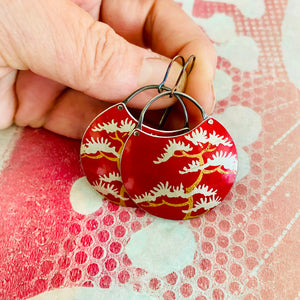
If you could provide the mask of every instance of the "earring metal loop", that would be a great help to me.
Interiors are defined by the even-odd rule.
[[[175,85],[171,90],[169,97],[172,97],[174,93],[177,89],[181,79],[185,71],[186,71],[187,76],[189,75],[193,68],[195,63],[196,57],[193,55],[190,56],[186,62],[185,62],[184,58],[180,55],[175,56],[169,65],[169,66],[166,72],[164,79],[160,85],[159,86],[158,90],[161,94],[162,87],[166,81],[168,75],[171,67],[175,60],[180,57],[181,58],[183,67],[176,81]],[[170,112],[172,108],[173,107],[169,107],[167,108],[166,108],[162,117],[159,123],[159,128],[163,127]],[[189,69],[187,71],[187,67],[190,65]]]
[[[164,77],[162,82],[158,85],[150,85],[142,87],[134,92],[126,98],[123,102],[125,105],[134,97],[138,94],[144,91],[151,89],[157,89],[159,93],[158,98],[160,98],[163,91],[169,91],[168,96],[172,97],[177,90],[179,83],[185,71],[188,77],[193,68],[195,61],[196,57],[193,55],[190,56],[186,62],[182,55],[176,55],[171,61],[167,69]],[[170,71],[173,64],[177,59],[181,59],[182,68],[174,86],[172,89],[169,88],[164,85],[166,81]],[[173,107],[167,107],[164,112],[158,125],[159,129],[163,127],[170,112]],[[188,125],[188,114],[184,103],[179,95],[175,96],[180,103],[183,109],[184,113],[185,122],[185,126]],[[187,95],[183,97],[187,98]]]
[[[188,76],[191,72],[194,66],[196,58],[194,55],[191,55],[188,59],[184,65],[183,63],[183,67],[178,77],[174,87],[172,89],[172,93],[171,91],[170,97],[172,96],[177,89],[181,79],[185,71],[186,71],[187,75]],[[187,67],[190,65],[189,69],[187,71]],[[191,66],[190,64],[191,62]]]
[[[171,94],[172,92],[172,90],[168,89],[168,90],[159,94],[150,100],[145,106],[141,112],[140,117],[137,124],[136,129],[137,129],[141,130],[144,119],[145,114],[148,109],[150,106],[152,104],[160,98],[164,96],[167,96]],[[200,111],[202,115],[203,120],[207,119],[208,117],[201,105],[193,98],[190,96],[182,92],[174,91],[173,94],[176,98],[181,100],[182,101],[181,97],[185,98],[193,103]],[[185,107],[184,113],[188,113],[187,112]]]
[[[159,84],[158,91],[160,93],[162,92],[162,88],[164,85],[166,81],[172,66],[175,61],[180,58],[181,60],[182,66],[186,65],[185,64],[185,61],[183,57],[184,56],[178,55],[174,57],[171,61],[167,69],[164,77],[162,82]]]
[[[121,102],[126,105],[128,102],[138,94],[147,90],[154,89],[158,89],[159,87],[159,85],[150,85],[142,87],[134,92],[125,99],[125,100]],[[189,121],[188,119],[188,115],[186,107],[183,101],[179,95],[175,95],[176,99],[178,100],[182,107],[184,116],[184,120],[185,120],[184,124],[184,128],[188,128]],[[158,127],[161,128],[162,128],[170,111],[171,107],[167,107],[169,108],[166,108],[164,113],[159,123]],[[165,86],[162,86],[161,89],[162,90],[168,93],[172,92],[171,91],[171,89]],[[155,97],[159,96],[159,98],[163,96],[161,95],[165,93],[160,93]]]

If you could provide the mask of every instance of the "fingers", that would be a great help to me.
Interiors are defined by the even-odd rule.
[[[48,113],[51,109],[59,95],[60,95],[65,88],[66,87],[56,82],[46,78],[39,76],[35,74],[30,71],[20,71],[16,83],[16,93],[18,101],[18,108],[15,117],[15,123],[20,126],[30,126],[35,128],[40,127],[45,123]]]
[[[72,2],[80,7],[89,13],[93,18],[93,19],[97,21],[99,18],[101,2],[101,0],[71,0]]]
[[[82,138],[83,134],[85,130],[89,124],[100,112],[104,110],[110,106],[110,104],[91,97],[70,89],[68,89],[59,96],[56,101],[52,109],[47,115],[43,127],[49,130],[62,135],[72,138],[78,139]]]
[[[142,0],[144,1],[128,0],[123,1],[115,0],[102,0],[101,8],[100,13],[100,20],[112,27],[116,33],[123,37],[128,41],[133,44],[138,45],[142,47],[146,47],[144,37],[144,26],[155,0]]]
[[[0,67],[0,129],[3,129],[9,127],[13,122],[13,120],[16,108],[16,99],[14,91],[14,84],[17,73],[17,71],[15,71],[9,68],[5,68],[1,69]]]
[[[110,106],[110,104],[98,100],[83,94],[83,93],[68,89],[56,82],[37,75],[29,71],[20,71],[16,85],[16,91],[19,102],[18,109],[15,118],[15,123],[20,126],[43,127],[56,133],[64,135],[73,138],[81,138],[85,129],[94,117],[103,110]]]
[[[81,139],[86,129],[93,119],[100,113],[112,105],[107,102],[99,101],[99,100],[70,89],[63,92],[56,100],[51,110],[47,114],[46,119],[45,117],[43,127],[51,131],[71,138]],[[184,118],[180,106],[179,109],[172,109],[170,115],[167,119],[167,122],[164,128],[166,130],[182,129],[184,125]],[[151,110],[146,113],[144,123],[155,127],[157,126],[165,110],[156,111],[158,110]],[[139,118],[141,111],[136,109],[130,109],[130,113],[137,119]]]
[[[130,41],[150,48],[154,51],[168,57],[173,57],[178,54],[182,55],[186,58],[193,54],[196,56],[196,63],[192,72],[189,77],[187,84],[186,92],[197,100],[204,108],[208,114],[212,112],[214,105],[214,95],[212,86],[216,65],[217,58],[215,49],[210,41],[201,29],[194,23],[192,19],[185,14],[178,4],[171,0],[150,0],[140,1],[130,0],[126,1],[110,0],[103,0],[101,11],[102,20],[112,26],[116,32],[123,36]],[[125,14],[122,12],[130,10],[136,13],[132,14]],[[199,120],[198,116],[194,118]]]
[[[50,119],[45,121],[40,116],[48,113],[49,106],[61,90],[63,85],[79,90],[88,95],[105,101],[114,102],[122,100],[132,91],[143,85],[160,83],[170,60],[156,54],[172,57],[178,53],[186,57],[194,53],[197,58],[195,67],[190,76],[187,87],[187,92],[203,105],[208,114],[213,106],[212,80],[214,75],[216,56],[215,52],[206,36],[183,12],[172,0],[119,1],[111,0],[111,6],[116,7],[110,11],[120,25],[112,24],[114,29],[132,42],[145,47],[151,47],[157,54],[144,49],[131,44],[119,35],[109,26],[100,22],[96,22],[92,16],[70,1],[66,0],[41,1],[35,0],[28,1],[0,1],[0,66],[31,71],[59,83],[51,87],[53,95],[45,100],[45,105],[40,105],[37,94],[31,98],[37,100],[19,105],[23,112],[23,117],[21,110],[15,118],[19,122],[23,121],[36,126],[44,122],[48,123],[48,128],[55,128],[53,116],[61,117],[60,110],[55,107]],[[105,0],[102,5],[101,14],[103,21],[108,18],[109,1]],[[24,89],[21,84],[17,87],[19,95],[33,93],[24,80]],[[143,107],[147,99],[143,97],[130,103],[136,107]],[[179,66],[176,70],[171,72],[168,78],[169,82],[176,82]],[[39,107],[39,111],[30,119],[28,115],[34,104]],[[192,116],[196,121],[200,118],[192,107],[188,107]],[[122,5],[126,5],[131,8],[132,14],[125,14]],[[94,10],[96,13],[98,4],[94,1]],[[170,105],[167,100],[162,106]],[[40,81],[40,87],[47,85]]]
[[[30,1],[5,1],[0,4],[0,50],[1,56],[6,64],[13,68],[26,70],[28,69],[37,74],[48,78],[97,98],[107,101],[118,101],[140,86],[160,82],[168,65],[169,61],[152,52],[129,43],[113,31],[108,25],[94,20],[88,13],[68,0],[62,0],[44,1],[32,0]],[[28,14],[24,15],[25,10]]]
[[[204,33],[173,1],[164,0],[162,1],[156,1],[147,19],[145,27],[146,36],[147,40],[147,44],[151,46],[153,50],[170,57],[178,53],[186,57],[192,54],[196,55],[196,62],[194,68],[189,77],[187,84],[186,92],[197,100],[203,107],[208,114],[212,112],[214,104],[214,95],[212,85],[216,67],[217,57],[216,52],[212,44]],[[168,14],[163,13],[167,10]]]

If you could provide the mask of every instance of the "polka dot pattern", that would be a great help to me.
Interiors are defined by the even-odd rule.
[[[123,284],[128,282],[130,278],[130,275],[128,271],[124,270],[122,271],[118,274],[118,278],[119,282]]]
[[[128,240],[128,234],[138,231],[148,224],[138,220],[145,220],[145,213],[139,209],[131,211],[109,203],[90,216],[77,218],[72,220],[68,228],[71,238],[67,238],[63,243],[63,247],[67,254],[59,259],[58,262],[61,270],[66,269],[68,273],[53,273],[53,271],[55,264],[51,261],[46,261],[41,265],[41,269],[44,274],[52,273],[53,275],[51,283],[53,287],[58,287],[68,280],[74,283],[85,286],[95,286],[88,278],[93,278],[98,280],[98,286],[105,289],[110,288],[113,282],[121,284],[125,284],[129,282],[131,278],[131,273],[132,263],[124,251],[124,247]],[[157,278],[149,278],[149,288],[155,291],[161,289],[162,285],[161,281]],[[54,243],[50,248],[51,252],[56,253],[56,246]],[[191,266],[184,271],[189,274],[193,272],[193,268]],[[144,270],[140,269],[137,274],[146,274]]]

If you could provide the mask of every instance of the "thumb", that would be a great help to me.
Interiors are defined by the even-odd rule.
[[[28,1],[1,1],[0,8],[0,65],[5,65],[15,69],[24,70],[28,69],[39,75],[52,79],[69,87],[83,92],[91,96],[107,101],[116,101],[122,99],[138,87],[149,84],[160,84],[170,60],[152,52],[129,43],[113,31],[108,25],[96,21],[86,12],[69,0],[54,0],[50,1],[30,0]],[[168,82],[175,82],[180,69],[178,64],[170,74]]]

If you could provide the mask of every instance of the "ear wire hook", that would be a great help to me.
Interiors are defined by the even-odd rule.
[[[182,59],[182,63],[183,67],[178,77],[174,87],[173,87],[169,96],[171,98],[176,90],[177,90],[179,83],[185,71],[186,71],[187,76],[190,74],[194,66],[196,58],[193,54],[188,59],[186,63],[184,59],[181,55],[176,55],[173,59],[169,65],[168,69],[167,70],[164,79],[161,84],[160,84],[158,89],[159,93],[161,93],[161,89],[164,83],[165,83],[171,67],[175,60],[179,57]],[[163,127],[170,112],[172,108],[173,107],[169,107],[167,108],[166,108],[161,118],[158,126],[161,128]],[[186,68],[190,65],[189,69]]]
[[[162,88],[164,85],[166,81],[169,74],[171,68],[174,62],[179,58],[181,59],[182,66],[184,67],[186,63],[183,57],[184,56],[178,55],[174,57],[171,61],[167,69],[164,77],[162,82],[159,84],[158,88],[158,92],[160,93],[162,92]],[[182,75],[180,72],[180,77],[181,79]],[[176,83],[179,84],[177,83],[178,79],[177,79]]]
[[[172,88],[171,92],[170,97],[172,97],[174,92],[177,90],[179,83],[185,71],[186,71],[187,77],[190,74],[194,66],[196,58],[194,55],[191,55],[188,59],[184,65],[183,63],[183,67],[178,77],[174,87]],[[186,68],[190,65],[189,69]]]

